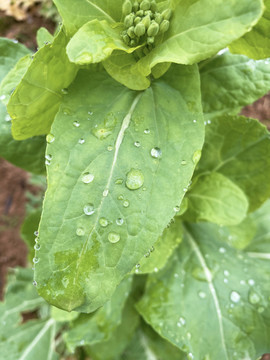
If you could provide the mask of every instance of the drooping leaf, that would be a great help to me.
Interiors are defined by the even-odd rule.
[[[65,47],[67,43],[67,37],[62,29],[51,44],[46,45],[39,50],[34,57],[30,66],[16,89],[12,95],[8,104],[8,111],[13,120],[12,132],[15,139],[22,140],[34,136],[46,134],[49,132],[52,122],[62,100],[63,94],[62,90],[68,87],[76,75],[77,68],[74,64],[70,63],[66,54]]]
[[[265,8],[263,15],[259,21],[252,30],[247,33],[242,37],[231,44],[230,47],[231,52],[244,54],[251,58],[256,59],[264,59],[270,57],[270,0],[264,0]]]
[[[122,12],[122,0],[116,0],[112,1],[108,0],[80,0],[76,2],[72,0],[53,0],[63,20],[65,27],[70,35],[72,35],[81,27],[86,23],[92,20],[105,20],[111,23],[118,22],[121,20]]]
[[[242,55],[232,55],[228,51],[201,64],[200,69],[203,108],[206,115],[206,119],[214,118],[218,116],[231,114],[236,115],[243,106],[249,105],[266,94],[270,88],[270,63],[266,61],[255,61]]]
[[[262,14],[263,6],[262,0],[228,0],[225,2],[222,0],[213,0],[210,7],[208,0],[192,1],[171,0],[171,5],[173,13],[170,23],[170,28],[164,35],[163,41],[137,63],[136,67],[142,74],[146,76],[150,74],[152,68],[159,63],[166,62],[174,62],[180,64],[192,64],[208,58],[224,48],[234,40],[238,38],[248,31],[248,29],[258,21]]]
[[[217,224],[230,225],[235,225],[241,223],[246,216],[249,204],[245,193],[237,185],[224,175],[216,172],[213,172],[209,174],[200,176],[195,180],[195,184],[187,194],[188,202],[188,209],[184,215],[184,219],[192,222],[209,221]]]
[[[269,264],[261,260],[253,259],[245,252],[235,250],[226,245],[220,247],[220,242],[215,239],[218,235],[219,227],[215,225],[201,224],[199,225],[189,225],[185,239],[175,253],[174,260],[169,263],[164,270],[155,275],[149,275],[146,292],[141,301],[137,304],[137,308],[147,322],[162,336],[187,353],[189,359],[241,359],[248,358],[253,359],[268,351],[270,345],[269,308],[269,299],[270,291],[267,280],[270,274]]]
[[[96,19],[88,22],[79,29],[69,42],[67,46],[67,54],[71,62],[81,65],[92,63],[97,63],[102,61],[109,57],[114,50],[121,50],[127,53],[132,53],[136,48],[129,47],[123,42],[120,36],[123,26],[117,26],[111,27],[109,23],[105,20],[99,21]]]
[[[110,338],[112,334],[119,325],[123,321],[122,316],[123,309],[130,292],[132,283],[132,277],[128,277],[122,281],[116,290],[111,299],[93,314],[81,314],[79,318],[74,322],[70,330],[64,334],[64,340],[71,352],[74,352],[75,348],[83,345],[86,346],[106,341]]]
[[[204,137],[204,129],[200,104],[199,78],[196,66],[174,66],[161,80],[157,81],[147,91],[138,94],[123,87],[102,72],[82,71],[70,89],[52,127],[54,142],[48,145],[47,153],[48,167],[48,185],[40,228],[40,242],[41,248],[37,255],[39,260],[35,267],[39,293],[51,303],[61,308],[70,310],[75,309],[86,312],[94,311],[108,300],[125,275],[130,272],[161,234],[175,213],[174,207],[180,204],[195,167],[194,156],[201,149]],[[185,158],[185,166],[181,163]]]
[[[270,140],[269,133],[265,127],[256,120],[238,116],[223,116],[212,120],[210,124],[206,126],[206,137],[201,159],[197,168],[197,174],[212,172],[219,172],[228,178],[242,189],[248,198],[250,206],[248,211],[253,211],[259,207],[264,201],[270,197],[270,183],[264,180],[270,176],[270,160],[269,156],[270,148]]]
[[[182,241],[182,233],[181,235],[179,224],[175,224],[173,219],[169,229],[165,229],[164,233],[159,238],[153,247],[151,247],[141,259],[133,270],[137,274],[145,274],[155,272],[157,272],[164,267],[168,260],[169,260],[175,249]],[[177,206],[174,210],[178,213],[179,209]]]
[[[53,42],[53,37],[47,29],[43,27],[41,27],[37,32],[37,39],[38,47],[40,48],[47,44],[48,43]]]

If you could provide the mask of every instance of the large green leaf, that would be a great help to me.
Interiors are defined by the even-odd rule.
[[[210,60],[207,60],[200,65],[201,83],[203,108],[206,115],[206,119],[210,119],[222,115],[233,114],[237,114],[243,106],[249,105],[267,93],[270,88],[270,63],[266,61],[255,61],[242,55],[232,55],[227,51],[221,55],[217,56]]]
[[[190,1],[172,0],[171,4],[173,12],[169,30],[165,33],[164,38],[160,45],[156,46],[151,52],[137,63],[137,69],[145,76],[149,75],[152,67],[161,62],[173,62],[183,64],[191,64],[198,62],[211,56],[247,32],[249,28],[257,22],[262,14],[263,4],[263,0],[225,0],[213,0],[210,7],[208,0]]]
[[[15,139],[22,140],[33,136],[45,134],[49,132],[52,122],[62,100],[64,93],[63,89],[67,88],[76,75],[77,68],[74,64],[70,63],[66,54],[65,47],[67,43],[67,38],[63,30],[61,30],[52,44],[44,45],[35,55],[32,62],[17,88],[12,95],[8,104],[8,111],[13,120],[12,132]]]
[[[230,46],[230,50],[235,53],[239,53],[244,54],[251,58],[256,59],[262,59],[270,57],[270,0],[264,0],[265,8],[264,14],[254,28],[249,32],[239,39],[233,42]]]
[[[75,63],[81,65],[101,62],[110,56],[114,50],[121,50],[127,53],[130,53],[137,49],[126,45],[122,40],[120,36],[123,26],[111,27],[109,23],[105,20],[99,21],[97,19],[90,21],[81,27],[71,39],[67,46],[67,53],[70,60]]]
[[[213,172],[219,172],[228,178],[242,189],[248,198],[250,206],[248,210],[252,211],[259,207],[266,199],[270,197],[270,183],[266,180],[270,175],[270,160],[269,156],[270,150],[270,140],[269,133],[264,125],[261,124],[256,120],[238,116],[225,116],[213,119],[211,123],[206,126],[206,137],[201,159],[198,165],[197,174]]]
[[[207,221],[218,224],[229,225],[235,225],[243,221],[246,216],[249,205],[247,198],[243,191],[228,178],[221,174],[214,172],[209,174],[200,176],[187,194],[188,200],[188,209],[184,215],[184,219],[192,222]]]
[[[84,345],[84,346],[93,345],[108,340],[114,331],[120,324],[122,320],[122,312],[131,289],[132,281],[132,277],[128,277],[122,281],[116,290],[111,299],[93,314],[81,314],[79,318],[73,323],[69,331],[65,333],[64,338],[66,344],[71,352],[74,352],[75,348]]]
[[[37,209],[26,216],[21,228],[21,236],[28,248],[28,257],[31,263],[35,255],[35,251],[34,247],[36,247],[35,241],[35,237],[36,238],[34,233],[37,231],[41,216],[41,209]]]
[[[100,20],[105,20],[111,23],[118,22],[121,20],[122,12],[122,0],[78,0],[75,2],[72,0],[54,0],[58,10],[63,20],[65,27],[71,36],[81,27],[86,23],[90,21],[95,19]]]
[[[176,212],[175,207],[180,205],[195,167],[194,157],[201,149],[204,137],[204,126],[201,112],[198,70],[196,66],[174,66],[162,80],[157,81],[146,91],[139,94],[121,86],[103,72],[81,71],[66,96],[54,123],[51,136],[54,140],[47,148],[48,178],[48,189],[46,194],[40,228],[40,249],[36,256],[38,261],[35,268],[39,293],[52,303],[63,309],[91,312],[105,303],[110,297],[122,279],[138,262],[154,244]]]
[[[270,294],[269,281],[270,271],[268,262],[251,258],[247,253],[234,250],[216,240],[220,227],[206,224],[190,225],[185,239],[176,252],[174,258],[164,270],[155,275],[150,275],[147,284],[146,293],[136,307],[147,322],[161,335],[188,354],[188,359],[228,360],[235,359],[253,359],[269,350],[270,342],[270,317],[269,298]]]

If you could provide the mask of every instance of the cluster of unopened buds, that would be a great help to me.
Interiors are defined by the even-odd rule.
[[[125,29],[122,34],[123,41],[130,47],[135,47],[139,45],[145,45],[150,50],[154,46],[155,38],[157,35],[164,33],[169,29],[170,23],[169,21],[173,12],[169,9],[164,10],[162,13],[158,12],[157,4],[155,0],[125,0],[123,4],[122,10],[124,19],[124,23]]]

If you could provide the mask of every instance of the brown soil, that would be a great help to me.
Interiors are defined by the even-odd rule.
[[[242,112],[242,114],[248,117],[254,118],[259,120],[263,123],[270,129],[270,93],[264,97],[253,104],[244,108]]]

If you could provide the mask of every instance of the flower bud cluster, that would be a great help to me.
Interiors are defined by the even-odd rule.
[[[133,47],[145,43],[150,50],[153,46],[155,41],[155,37],[160,34],[165,32],[169,29],[170,23],[169,21],[173,12],[169,9],[164,10],[162,13],[158,12],[157,4],[155,0],[125,0],[122,7],[122,10],[124,18],[124,23],[125,29],[122,33],[122,39],[128,46]]]

